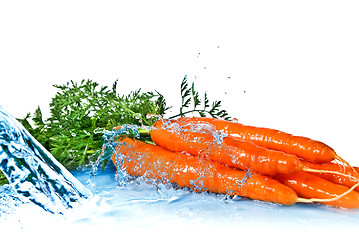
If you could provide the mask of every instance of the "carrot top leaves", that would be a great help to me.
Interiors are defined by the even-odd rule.
[[[66,167],[71,170],[90,163],[96,160],[100,153],[103,143],[103,130],[112,130],[116,126],[125,124],[144,125],[152,125],[158,118],[145,118],[149,114],[156,116],[162,116],[168,108],[162,95],[157,92],[145,92],[143,93],[139,90],[130,92],[128,95],[120,96],[117,92],[117,80],[110,89],[106,86],[99,86],[99,84],[90,80],[82,80],[79,84],[71,81],[63,85],[53,85],[58,91],[50,103],[50,117],[44,121],[40,108],[37,109],[31,118],[29,113],[25,118],[19,120],[37,140],[46,148]],[[34,126],[30,124],[30,117]]]
[[[8,183],[8,182],[5,176],[2,172],[1,170],[0,172],[0,185],[3,185]]]
[[[201,107],[202,102],[199,96],[198,90],[197,92],[194,87],[194,82],[189,89],[189,86],[187,80],[187,76],[185,76],[181,84],[181,96],[182,100],[181,102],[181,106],[179,110],[179,114],[173,116],[168,118],[170,119],[178,117],[183,117],[187,114],[191,114],[198,113],[202,117],[210,116],[214,118],[222,118],[226,120],[230,120],[229,113],[225,110],[220,110],[221,105],[221,101],[214,101],[210,107],[208,96],[206,91],[204,95],[204,100],[202,108]],[[192,105],[192,110],[191,108]]]
[[[115,127],[126,124],[131,124],[139,126],[150,126],[162,116],[163,118],[169,108],[163,95],[156,91],[143,92],[139,89],[131,92],[127,95],[120,96],[117,91],[118,87],[116,80],[111,87],[101,86],[96,82],[91,80],[83,80],[78,83],[71,81],[61,85],[53,85],[58,91],[52,99],[50,103],[50,117],[45,120],[39,107],[33,114],[28,114],[24,119],[18,119],[31,134],[47,149],[67,168],[71,170],[95,162],[99,155],[104,142],[103,137],[104,130],[111,130]],[[228,118],[228,113],[224,110],[219,110],[220,106],[220,101],[214,102],[211,108],[206,92],[204,95],[204,105],[200,108],[201,102],[199,94],[194,88],[194,84],[189,88],[186,76],[181,83],[181,91],[182,103],[178,114],[172,117],[183,116],[187,114],[197,113],[201,116],[210,115],[214,117]],[[145,140],[150,140],[148,134],[142,134],[141,139]],[[189,109],[192,103],[194,109]]]

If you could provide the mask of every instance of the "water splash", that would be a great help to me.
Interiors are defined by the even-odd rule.
[[[213,138],[213,143],[219,145],[217,146],[221,146],[223,142],[223,138],[229,135],[223,130],[218,131],[212,124],[207,124],[209,123],[199,121],[197,122],[189,122],[183,125],[182,123],[182,125],[178,123],[167,120],[163,120],[163,125],[162,127],[167,130],[174,133],[189,132],[196,132],[211,135]]]
[[[122,138],[127,137],[140,138],[139,127],[136,125],[129,124],[125,124],[115,128],[111,131],[105,130],[103,132],[103,136],[104,142],[102,152],[96,162],[92,171],[92,175],[97,173],[100,165],[107,165],[107,162],[112,156],[114,153],[117,160],[116,163],[116,167],[117,171],[115,176],[115,180],[116,180],[119,186],[125,186],[129,183],[134,181],[135,178],[127,173],[128,172],[122,171],[120,167],[123,163],[125,156],[120,153],[118,153],[115,149],[118,144],[123,144],[116,141]]]
[[[235,124],[239,123],[239,122],[237,118],[234,118],[230,121],[233,121],[231,122]]]
[[[140,127],[133,125],[124,125],[114,129],[113,131],[104,131],[104,143],[103,151],[98,161],[106,161],[109,159],[114,158],[116,167],[116,179],[119,186],[125,186],[130,183],[136,183],[140,184],[142,181],[158,186],[163,184],[169,187],[173,186],[176,188],[176,184],[171,182],[172,175],[167,175],[167,173],[157,173],[162,176],[158,179],[153,179],[154,174],[149,168],[140,176],[136,177],[132,176],[125,171],[123,167],[125,162],[135,161],[138,169],[140,169],[147,156],[136,152],[136,150],[130,150],[131,153],[122,154],[117,148],[123,144],[127,144],[126,141],[121,141],[122,139],[131,135],[140,140],[140,132],[144,126]],[[197,158],[200,162],[203,172],[195,179],[190,180],[191,189],[196,192],[202,192],[207,190],[204,184],[204,180],[212,171],[212,165],[206,161],[206,151],[210,150],[212,145],[217,145],[221,146],[223,143],[223,138],[227,135],[222,131],[217,131],[212,125],[199,123],[189,123],[184,126],[176,122],[163,120],[162,128],[178,133],[183,132],[196,132],[209,134],[213,136],[213,141],[209,147],[200,152]],[[242,179],[238,179],[236,186],[240,188],[244,185],[251,176],[251,172],[247,171],[246,175]],[[191,170],[185,168],[180,171],[186,172]],[[131,148],[133,147],[130,143],[126,147]],[[187,154],[184,151],[183,154]]]
[[[86,188],[69,172],[34,138],[29,133],[18,121],[9,114],[0,106],[0,169],[4,174],[8,180],[9,184],[4,189],[5,194],[0,195],[0,199],[9,198],[16,199],[15,202],[28,203],[33,203],[39,206],[45,210],[54,213],[61,213],[66,209],[73,206],[73,204],[81,199],[90,197],[93,194]]]

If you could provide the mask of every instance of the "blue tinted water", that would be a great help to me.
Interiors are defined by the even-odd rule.
[[[87,189],[62,166],[37,140],[33,138],[23,126],[0,106],[0,169],[7,177],[9,184],[3,190],[7,193],[5,197],[12,196],[15,202],[32,203],[48,211],[55,213],[60,213],[82,198],[90,197],[93,194]],[[1,205],[5,206],[3,193],[0,197]],[[6,212],[6,211],[4,206],[0,212]]]
[[[25,205],[13,206],[15,211],[0,218],[0,229],[4,234],[10,228],[12,233],[27,235],[38,233],[38,226],[41,226],[42,234],[48,233],[52,235],[62,229],[80,234],[79,237],[83,237],[124,236],[132,236],[136,239],[145,238],[156,235],[156,239],[179,239],[187,236],[204,237],[220,237],[236,235],[258,239],[252,235],[273,239],[266,235],[271,234],[285,236],[294,231],[304,239],[310,239],[309,235],[340,237],[356,233],[359,225],[359,211],[344,210],[312,204],[299,204],[292,206],[284,206],[239,198],[235,199],[228,199],[222,195],[203,193],[193,193],[185,189],[176,189],[163,185],[156,185],[143,181],[133,182],[121,187],[115,181],[116,171],[114,167],[110,167],[94,176],[88,171],[73,172],[74,176],[95,194],[93,198],[84,201],[78,206],[69,210],[62,215],[48,213],[29,204]]]
[[[143,223],[157,225],[156,218],[159,222],[175,220],[186,222],[202,223],[207,224],[216,224],[220,226],[240,227],[263,226],[284,227],[322,227],[324,228],[336,226],[337,227],[350,228],[359,226],[359,210],[353,210],[337,209],[317,204],[297,204],[293,206],[285,206],[240,198],[230,199],[222,195],[206,193],[194,193],[186,189],[176,189],[167,185],[152,184],[144,181],[130,183],[125,186],[120,186],[114,181],[116,172],[115,167],[110,167],[104,171],[94,176],[90,176],[87,172],[75,172],[74,175],[90,189],[95,194],[100,197],[105,205],[109,206],[107,211],[100,210],[101,216],[110,219],[114,224],[138,227]],[[90,223],[95,223],[99,220],[95,218],[87,218],[80,220]]]
[[[10,132],[1,130],[1,139],[2,154],[11,141],[5,141],[5,133],[12,135],[19,140],[21,146],[15,145],[19,148],[24,147],[29,157],[22,157],[22,164],[30,160],[29,167],[33,170],[32,181],[27,181],[29,173],[25,165],[13,164],[9,160],[16,162],[10,155],[6,155],[7,163],[2,160],[1,165],[4,171],[8,171],[13,180],[10,184],[0,187],[0,236],[25,237],[36,235],[38,239],[47,238],[62,238],[66,236],[65,232],[72,232],[82,237],[124,236],[129,232],[135,239],[148,237],[152,235],[160,239],[170,239],[188,236],[205,237],[231,237],[238,238],[259,236],[269,238],[268,232],[277,236],[297,236],[287,234],[294,231],[303,239],[307,236],[313,236],[313,230],[320,236],[324,235],[329,236],[342,237],[348,234],[355,234],[359,225],[359,210],[337,209],[316,204],[297,204],[293,206],[284,206],[239,198],[230,199],[222,195],[203,193],[194,193],[186,189],[177,189],[167,185],[151,183],[140,178],[135,181],[130,181],[125,184],[119,184],[120,178],[116,178],[116,168],[110,164],[103,172],[98,171],[94,174],[93,169],[86,169],[69,173],[51,157],[43,157],[44,150],[39,151],[38,143],[24,134],[21,126],[16,123]],[[48,183],[56,182],[56,186],[65,186],[68,192],[56,193],[56,188],[46,185],[39,185],[37,181]],[[37,174],[38,166],[44,166],[45,174]],[[71,204],[68,199],[76,199],[76,205]],[[0,129],[10,129],[4,125]],[[48,168],[43,165],[56,166]],[[62,212],[55,215],[51,212]],[[24,194],[24,189],[30,194]],[[32,148],[28,146],[37,146]]]

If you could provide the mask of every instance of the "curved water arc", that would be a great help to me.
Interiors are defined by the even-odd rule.
[[[18,194],[14,197],[21,199],[22,202],[31,202],[50,212],[59,213],[63,212],[67,208],[72,207],[73,204],[83,198],[89,198],[93,194],[84,186],[64,167],[35,139],[29,133],[21,124],[0,106],[0,169],[9,181],[7,188],[14,191],[8,191],[9,194]]]

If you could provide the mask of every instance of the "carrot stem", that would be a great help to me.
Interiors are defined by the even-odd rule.
[[[138,128],[138,133],[141,135],[149,135],[150,133],[150,129],[145,127],[142,127]]]

